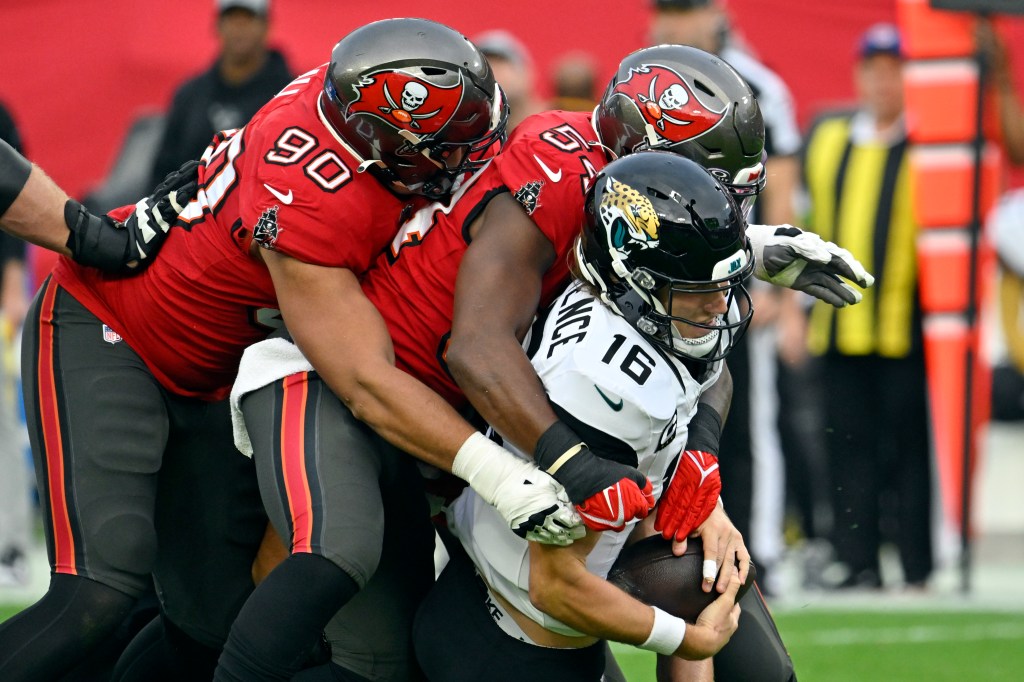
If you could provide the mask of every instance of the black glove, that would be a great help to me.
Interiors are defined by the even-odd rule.
[[[169,174],[151,195],[139,201],[131,215],[122,223],[106,215],[96,217],[75,200],[69,199],[64,207],[65,221],[71,233],[66,244],[75,262],[109,272],[133,272],[143,269],[158,251],[175,221],[184,208],[198,194],[198,161],[189,161],[177,170]]]
[[[555,422],[540,438],[535,449],[534,457],[537,465],[562,485],[585,525],[594,530],[622,530],[628,521],[645,518],[655,504],[651,482],[636,468],[595,456],[584,442],[563,422]]]

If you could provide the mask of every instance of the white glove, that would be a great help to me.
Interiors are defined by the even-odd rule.
[[[533,464],[519,458],[478,433],[474,433],[463,443],[452,464],[452,473],[466,481],[486,501],[496,508],[516,534],[531,541],[565,546],[582,537],[586,530],[563,488],[560,484]]]
[[[874,278],[848,251],[822,239],[816,234],[787,224],[775,226],[750,224],[746,230],[755,258],[754,276],[772,284],[802,291],[839,308],[860,302],[862,295],[842,279],[850,280],[865,288],[873,286]]]

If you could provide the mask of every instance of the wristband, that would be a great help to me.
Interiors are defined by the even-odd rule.
[[[696,413],[690,421],[688,429],[687,450],[698,450],[718,456],[722,429],[722,422],[721,417],[716,410],[706,403],[698,403]]]
[[[682,644],[686,629],[686,622],[682,619],[672,615],[657,607],[652,607],[654,611],[654,621],[651,632],[647,640],[640,644],[639,648],[652,651],[663,655],[670,656],[674,654]]]
[[[580,452],[584,446],[582,440],[571,428],[561,421],[556,421],[541,435],[534,449],[534,461],[549,474],[553,476],[567,461]]]
[[[0,217],[4,214],[17,198],[26,184],[32,168],[31,163],[6,142],[0,139]]]

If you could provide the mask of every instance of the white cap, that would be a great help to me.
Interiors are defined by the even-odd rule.
[[[245,9],[259,16],[267,16],[269,9],[269,0],[216,0],[216,4],[218,13],[222,13],[230,9],[237,8]]]

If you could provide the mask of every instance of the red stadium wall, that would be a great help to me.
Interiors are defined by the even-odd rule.
[[[213,0],[177,0],[171,4],[152,0],[37,0],[0,3],[0,24],[4,38],[0,43],[0,97],[14,112],[31,156],[73,195],[82,196],[107,173],[131,120],[142,111],[166,107],[175,86],[184,78],[206,67],[215,52]],[[369,21],[392,16],[429,16],[471,35],[487,29],[506,26],[532,49],[542,90],[550,65],[565,51],[587,49],[598,59],[603,81],[622,55],[645,44],[650,0],[564,0],[553,5],[516,0],[500,3],[436,0],[428,5],[404,0],[375,3],[332,0],[274,0],[272,41],[286,53],[297,72],[325,61],[334,42],[347,31]],[[803,0],[727,0],[736,25],[753,49],[791,85],[802,122],[820,107],[851,99],[850,75],[855,39],[870,22],[895,19],[895,0],[862,0],[856,3],[808,3]],[[1015,45],[1024,44],[1024,21],[1014,24]],[[1017,49],[1018,73],[1024,83],[1024,50]],[[543,10],[558,6],[558,15]]]

